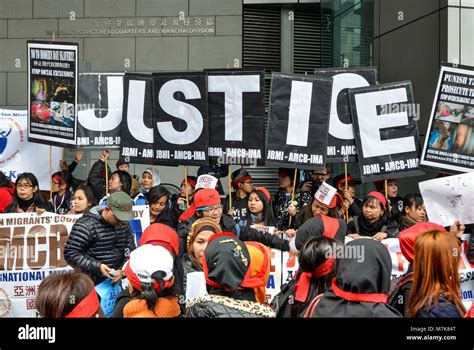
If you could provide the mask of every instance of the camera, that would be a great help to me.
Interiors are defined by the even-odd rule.
[[[313,197],[321,185],[322,183],[322,181],[320,180],[312,180],[312,185],[311,194]]]

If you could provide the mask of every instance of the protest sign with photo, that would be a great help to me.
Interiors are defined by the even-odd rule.
[[[155,125],[153,106],[153,76],[144,74],[132,74],[126,73],[124,79],[124,98],[123,119],[121,128],[119,157],[126,159],[129,163],[148,164],[153,165],[155,156],[154,145],[154,123]]]
[[[54,43],[35,41],[28,41],[27,47],[28,63],[28,140],[32,142],[69,147],[75,147],[76,143],[77,121],[77,81],[78,43]]]
[[[40,190],[50,190],[50,168],[44,164],[49,164],[50,150],[48,146],[40,144],[28,142],[26,137],[27,131],[27,110],[6,110],[0,109],[0,170],[14,182],[21,173],[30,172],[34,174],[38,178]],[[63,149],[58,147],[52,147],[51,152],[52,157],[51,161],[53,173],[58,171],[62,157]]]
[[[79,73],[78,98],[78,115],[77,146],[86,149],[110,149],[119,148],[120,144],[120,130],[122,118],[123,98],[123,81],[124,73]]]
[[[419,168],[420,143],[417,122],[419,117],[414,101],[411,82],[399,82],[360,88],[349,89],[349,97],[355,132],[360,170],[363,182],[370,182],[380,180],[411,176],[423,175]]]
[[[348,89],[375,85],[377,72],[375,67],[370,67],[364,68],[344,68],[316,69],[314,73],[316,77],[331,78],[333,80],[330,117],[328,138],[327,155],[327,162],[331,163],[344,162],[344,157],[348,156],[349,161],[356,161],[357,151],[348,96]]]
[[[264,71],[222,70],[208,70],[209,126],[209,156],[217,158],[217,162],[221,164],[264,165],[265,150],[263,141],[265,137],[265,96]]]
[[[161,73],[153,75],[154,97],[154,147],[155,153],[154,160],[155,164],[166,165],[205,165],[209,163],[207,158],[209,140],[208,125],[208,107],[206,83],[206,75],[202,73]]]
[[[273,74],[271,86],[270,106],[266,144],[266,166],[296,167],[310,170],[324,167],[327,150],[327,136],[328,132],[332,85],[332,80],[308,76]]]
[[[424,145],[420,164],[425,167],[452,172],[468,172],[474,170],[474,68],[465,66],[456,68],[444,66],[441,69]]]

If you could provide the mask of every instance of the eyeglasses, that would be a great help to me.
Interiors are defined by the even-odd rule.
[[[220,211],[223,209],[223,205],[221,204],[219,204],[214,207],[208,207],[207,209],[203,210],[204,212],[209,213],[213,212]]]
[[[16,188],[24,189],[22,188],[26,189],[29,188],[34,187],[33,185],[29,184],[18,184],[17,183]]]
[[[52,180],[52,184],[57,185],[61,185],[61,182],[53,181]]]

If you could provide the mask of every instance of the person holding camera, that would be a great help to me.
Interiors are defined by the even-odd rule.
[[[318,169],[311,171],[311,178],[309,179],[302,185],[301,190],[303,192],[311,192],[311,197],[313,197],[316,192],[321,184],[329,179],[331,172],[331,167],[329,163],[327,163],[325,168],[319,169]]]

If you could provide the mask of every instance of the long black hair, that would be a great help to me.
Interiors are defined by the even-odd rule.
[[[380,217],[377,221],[381,221],[385,223],[389,221],[389,212],[387,209],[379,199],[369,194],[363,199],[361,207],[363,209],[364,205],[368,202],[375,201],[380,207],[383,212]],[[363,210],[362,210],[362,214],[360,218],[361,221],[367,222],[367,220],[363,214]]]
[[[11,179],[4,174],[2,173],[4,172],[0,171],[0,187],[10,187],[11,181]]]
[[[252,193],[255,193],[263,204],[263,220],[264,226],[275,226],[276,222],[275,217],[274,219],[273,209],[271,204],[271,200],[270,198],[270,202],[263,191],[257,189],[253,189],[250,193],[248,197],[249,198]],[[249,208],[247,203],[247,214],[246,216],[247,226],[250,226],[252,224],[251,215],[252,215]]]
[[[410,193],[405,196],[403,200],[404,209],[403,211],[403,215],[406,215],[405,211],[405,207],[409,207],[410,209],[415,203],[415,208],[420,208],[424,203],[424,201],[421,195],[413,193]]]
[[[136,289],[135,289],[131,296],[135,298],[141,299],[146,301],[148,309],[154,311],[158,298],[177,296],[178,294],[174,283],[170,288],[165,288],[165,283],[164,278],[167,274],[163,271],[156,271],[151,274],[151,278],[157,282],[160,286],[159,291],[157,291],[152,283],[141,283],[141,291]]]
[[[116,173],[119,178],[120,183],[121,181],[122,187],[122,191],[129,195],[131,190],[132,180],[131,176],[128,172],[121,170],[116,170],[111,174],[111,178]]]
[[[76,191],[81,190],[83,191],[85,195],[88,202],[89,203],[91,204],[90,207],[93,207],[97,205],[97,203],[94,195],[90,187],[86,185],[80,184],[82,185],[77,186],[73,193],[74,195]]]
[[[313,273],[316,269],[330,257],[334,257],[336,253],[335,249],[342,245],[339,241],[323,236],[319,237],[313,237],[307,240],[303,245],[298,255],[299,265],[299,269],[296,278],[298,282],[303,272],[308,272]],[[291,309],[291,313],[292,317],[302,317],[302,314],[317,295],[324,293],[328,290],[331,285],[332,280],[336,275],[336,264],[334,264],[331,272],[325,275],[319,277],[311,276],[310,285],[307,298],[305,302],[301,302],[295,301]]]
[[[147,200],[148,204],[152,204],[157,202],[161,197],[166,196],[167,198],[167,207],[168,205],[168,201],[171,195],[169,191],[163,186],[162,185],[158,185],[151,188],[147,195]]]
[[[35,208],[39,208],[46,209],[51,208],[47,201],[42,197],[40,190],[38,180],[34,174],[26,172],[21,174],[17,178],[15,184],[15,188],[21,180],[24,180],[34,187],[37,187],[37,191],[33,193],[33,201]],[[15,189],[13,200],[11,204],[7,210],[7,212],[16,212],[16,206],[20,203],[21,199],[17,196],[17,190]]]
[[[304,222],[313,217],[314,217],[312,209],[313,201],[314,203],[315,199],[314,196],[311,201],[307,205],[303,206],[302,210],[298,213],[297,214],[295,223],[297,227],[301,226]],[[329,208],[329,210],[327,216],[338,219],[340,219],[340,215],[338,209],[337,211],[337,206],[333,208]]]

